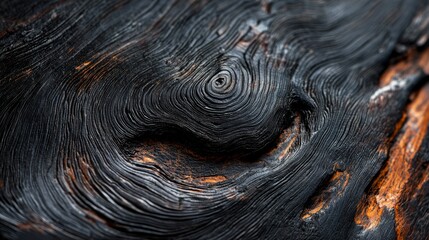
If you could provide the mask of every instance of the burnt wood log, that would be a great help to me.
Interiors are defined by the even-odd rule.
[[[429,239],[429,0],[394,0],[178,1],[12,1],[0,1],[0,232],[5,239],[251,239]]]

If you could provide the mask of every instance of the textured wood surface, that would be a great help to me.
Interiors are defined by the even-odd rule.
[[[0,1],[0,232],[5,239],[334,239],[429,239],[429,0],[398,0],[174,1],[28,1]]]

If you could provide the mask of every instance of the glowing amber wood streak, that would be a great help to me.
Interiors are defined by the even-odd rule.
[[[382,214],[384,210],[395,210],[396,221],[397,223],[396,230],[399,238],[403,237],[401,233],[401,222],[396,213],[397,204],[402,193],[411,175],[411,164],[415,156],[421,145],[426,134],[429,123],[429,85],[427,85],[419,91],[416,97],[407,108],[407,120],[402,128],[403,130],[390,150],[389,159],[377,178],[374,182],[373,187],[376,191],[371,195],[366,198],[366,201],[362,201],[358,209],[358,213],[355,219],[356,224],[363,226],[367,229],[372,229],[378,226],[381,219]]]
[[[422,142],[426,132],[429,121],[429,86],[425,86],[419,93],[415,101],[409,106],[408,113],[408,119],[404,127],[405,131],[400,137],[393,147],[390,152],[390,161],[388,161],[387,170],[387,174],[381,185],[378,195],[376,196],[377,202],[381,207],[392,208],[394,207],[403,188],[410,177],[410,171],[411,163]]]
[[[415,49],[413,49],[408,51],[408,52],[403,60],[393,65],[388,67],[384,72],[380,79],[380,87],[384,87],[388,85],[399,75],[406,72],[414,71],[419,68],[426,74],[429,74],[429,49],[427,49],[421,53],[417,53]]]
[[[343,193],[348,184],[350,176],[349,172],[343,171],[335,171],[331,176],[323,188],[323,190],[318,193],[310,199],[310,204],[308,204],[306,209],[301,213],[301,219],[305,220],[310,218],[316,214],[321,213],[335,202]]]
[[[429,84],[426,84],[426,86],[420,90],[415,101],[409,108],[409,114],[410,118],[407,123],[407,130],[404,135],[399,144],[403,144],[395,147],[393,154],[398,154],[398,155],[397,159],[402,159],[400,154],[404,154],[404,164],[396,164],[394,170],[399,172],[402,167],[404,172],[401,176],[397,174],[387,179],[389,180],[388,184],[392,184],[393,188],[395,194],[384,194],[389,190],[382,188],[382,195],[379,197],[381,205],[385,205],[387,207],[394,208],[395,212],[396,231],[398,239],[406,239],[407,230],[405,232],[406,225],[408,225],[404,218],[399,205],[399,197],[404,193],[405,185],[410,179],[412,173],[411,166],[411,161],[414,161],[414,157],[421,145],[429,127]],[[422,66],[425,72],[429,72],[429,51],[426,51],[422,59],[426,59],[424,67]],[[426,174],[420,181],[416,189],[419,190],[419,186],[422,186],[424,182],[429,181]],[[417,169],[417,171],[422,171],[427,172],[427,168],[425,169]],[[402,177],[404,182],[397,182]],[[405,150],[400,150],[401,147],[405,147]],[[397,155],[391,155],[395,158]],[[418,63],[422,64],[422,60]]]

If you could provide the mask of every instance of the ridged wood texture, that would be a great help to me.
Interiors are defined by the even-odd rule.
[[[429,2],[425,0],[385,0],[185,1],[28,1],[0,1],[0,233],[7,239],[257,239],[429,239],[429,83]]]

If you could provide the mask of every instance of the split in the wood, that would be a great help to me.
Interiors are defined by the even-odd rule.
[[[422,88],[420,89],[415,97],[408,106],[406,112],[406,118],[401,129],[395,139],[393,145],[388,152],[388,159],[368,189],[368,191],[359,204],[355,219],[355,223],[367,230],[372,230],[378,227],[382,219],[384,211],[389,211],[394,213],[396,225],[396,234],[401,239],[405,236],[407,232],[404,228],[408,223],[404,222],[400,213],[400,197],[407,193],[405,190],[407,186],[417,181],[419,186],[424,184],[428,179],[427,169],[413,167],[420,161],[414,157],[421,147],[429,126],[429,83]],[[413,176],[418,175],[422,171],[426,172],[419,179],[414,179]],[[429,67],[429,61],[427,61],[423,67]],[[426,56],[429,51],[426,51]]]
[[[318,187],[315,193],[307,202],[304,210],[301,214],[301,219],[305,220],[309,219],[315,215],[321,213],[332,205],[332,202],[339,198],[340,198],[348,184],[350,175],[347,171],[343,171],[337,170],[332,174]]]

